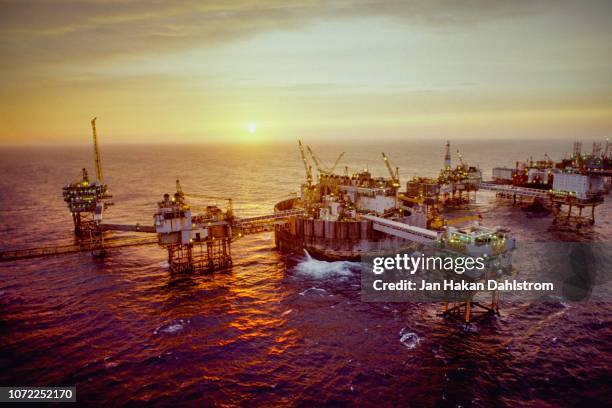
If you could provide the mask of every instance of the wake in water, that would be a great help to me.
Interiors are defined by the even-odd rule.
[[[357,262],[341,261],[334,261],[332,262],[319,260],[312,258],[310,254],[304,249],[305,258],[296,265],[295,270],[300,274],[308,276],[312,278],[318,279],[334,277],[348,276],[352,276],[355,270],[360,270],[361,264]]]
[[[402,328],[399,334],[400,336],[400,341],[405,347],[409,349],[413,349],[418,346],[420,342],[420,338],[419,337],[416,333],[412,332],[411,332],[406,328]]]
[[[322,296],[327,292],[326,290],[321,288],[311,287],[299,293],[300,296],[304,296],[308,293],[315,293]]]

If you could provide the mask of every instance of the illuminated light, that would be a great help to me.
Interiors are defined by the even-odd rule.
[[[252,133],[252,134],[256,132],[258,127],[257,123],[253,122],[246,124],[246,130],[247,128],[248,132]]]

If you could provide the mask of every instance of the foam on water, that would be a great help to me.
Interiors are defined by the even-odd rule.
[[[319,294],[322,295],[327,292],[326,290],[321,288],[311,287],[299,293],[300,296],[305,296],[308,292],[312,292],[311,291]]]
[[[261,405],[373,405],[383,397],[387,406],[496,406],[504,394],[506,405],[599,405],[606,400],[609,384],[602,346],[610,336],[608,325],[612,311],[612,303],[571,302],[569,310],[557,302],[529,305],[503,302],[501,322],[484,320],[470,326],[479,328],[479,333],[464,333],[459,329],[466,325],[439,317],[440,304],[377,303],[361,302],[359,271],[352,263],[315,261],[305,254],[291,262],[273,248],[275,237],[253,234],[233,244],[234,269],[212,274],[171,274],[167,268],[167,253],[160,248],[144,245],[112,250],[104,261],[80,253],[0,265],[0,334],[5,348],[0,347],[0,383],[76,384],[81,405],[185,404],[204,406],[217,403]],[[279,197],[302,182],[303,162],[286,157],[295,157],[294,142],[280,147],[231,145],[149,146],[103,145],[103,157],[108,166],[105,172],[117,203],[107,214],[112,220],[150,224],[156,195],[172,186],[169,175],[185,177],[185,190],[235,198],[233,204],[250,203],[249,214],[236,209],[237,216],[270,214]],[[6,249],[74,243],[69,215],[58,191],[90,157],[90,145],[72,149],[62,148],[0,149],[0,199],[11,212],[1,212],[0,247]],[[403,140],[395,145],[373,140],[370,147],[352,143],[330,144],[328,151],[347,151],[348,164],[371,163],[373,175],[386,175],[384,164],[372,152],[396,151],[395,163],[405,172],[435,177],[439,173],[444,147],[439,140],[412,145]],[[517,233],[518,242],[570,240],[588,242],[589,236],[548,231],[551,219],[525,218],[519,209],[487,192],[478,192],[476,204],[486,226],[501,225]],[[572,144],[563,140],[556,154],[549,140],[539,144],[510,142],[477,141],[459,146],[478,160],[489,178],[492,166],[513,166],[515,160],[546,152],[554,159],[562,157]],[[604,250],[596,254],[609,263],[612,253],[607,244],[612,233],[612,199],[597,207],[597,223],[590,228]],[[538,245],[527,244],[515,256],[522,263],[518,278],[536,282],[547,256]],[[509,376],[535,381],[491,381]],[[54,364],[58,351],[64,356],[59,364]],[[593,364],[593,356],[602,356],[600,364]],[[564,367],[581,375],[566,375]],[[29,204],[10,207],[14,201]],[[219,184],[219,175],[229,175]],[[31,211],[49,206],[49,211]]]
[[[402,329],[399,334],[400,336],[400,341],[403,345],[409,349],[413,349],[420,343],[420,339],[418,335],[414,332],[410,332],[407,328],[402,328]]]
[[[189,322],[190,321],[181,319],[176,322],[158,327],[154,332],[156,335],[160,333],[164,333],[171,334],[176,333],[183,330],[185,327]]]
[[[306,250],[304,250],[305,256],[303,260],[296,265],[295,269],[299,274],[308,276],[317,279],[333,277],[341,277],[352,276],[355,270],[360,268],[360,263],[356,262],[342,261],[333,261],[333,262],[314,259]]]

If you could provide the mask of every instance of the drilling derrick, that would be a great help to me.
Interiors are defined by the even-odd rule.
[[[94,153],[94,159],[96,171],[96,181],[91,181],[85,168],[82,169],[82,178],[69,184],[63,188],[63,194],[64,200],[67,204],[73,220],[75,234],[80,238],[91,238],[92,248],[99,249],[103,248],[101,225],[105,208],[113,204],[112,197],[109,193],[107,185],[103,183],[102,172],[102,167],[98,145],[95,124],[96,117],[91,121],[93,133]]]
[[[573,145],[573,158],[576,159],[580,159],[582,154],[582,142],[578,141],[575,141]]]
[[[438,178],[441,184],[449,184],[453,182],[454,178],[454,172],[451,167],[450,141],[447,141],[446,146],[444,161],[444,165]]]
[[[592,157],[595,158],[600,158],[602,150],[602,146],[601,142],[593,142],[592,153]]]
[[[459,206],[471,202],[470,191],[476,193],[483,175],[477,166],[469,166],[463,159],[461,153],[457,149],[457,155],[460,163],[454,168],[451,167],[450,141],[447,141],[446,146],[444,162],[444,166],[437,179],[437,182],[440,186],[440,203],[444,206]]]
[[[450,169],[451,167],[451,162],[450,145],[450,141],[447,141],[446,145],[446,149],[444,161],[444,169]]]

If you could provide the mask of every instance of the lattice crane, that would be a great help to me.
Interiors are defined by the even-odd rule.
[[[200,194],[186,193],[182,190],[182,187],[178,178],[176,181],[176,191],[182,199],[186,196],[190,197],[215,200],[222,200],[227,201],[227,217],[229,218],[233,217],[233,199],[228,197],[209,195]]]
[[[306,178],[308,187],[311,187],[313,178],[312,177],[312,169],[310,165],[308,164],[304,150],[304,148],[301,141],[298,141],[301,158],[302,159],[306,174]]]
[[[99,182],[103,184],[103,178],[101,158],[99,150],[98,143],[96,127],[96,123],[97,117],[94,117],[91,121],[93,137],[94,151],[95,166],[96,172],[96,177]]]
[[[383,151],[382,155],[385,165],[392,179],[393,186],[396,188],[400,188],[399,173],[399,167],[396,166],[395,171],[393,169],[390,163],[390,161],[386,154]]]
[[[331,167],[326,168],[322,165],[322,161],[318,157],[311,148],[310,146],[307,146],[307,149],[317,169],[320,174],[331,174],[334,172],[345,153],[343,152],[340,154],[334,163]]]

